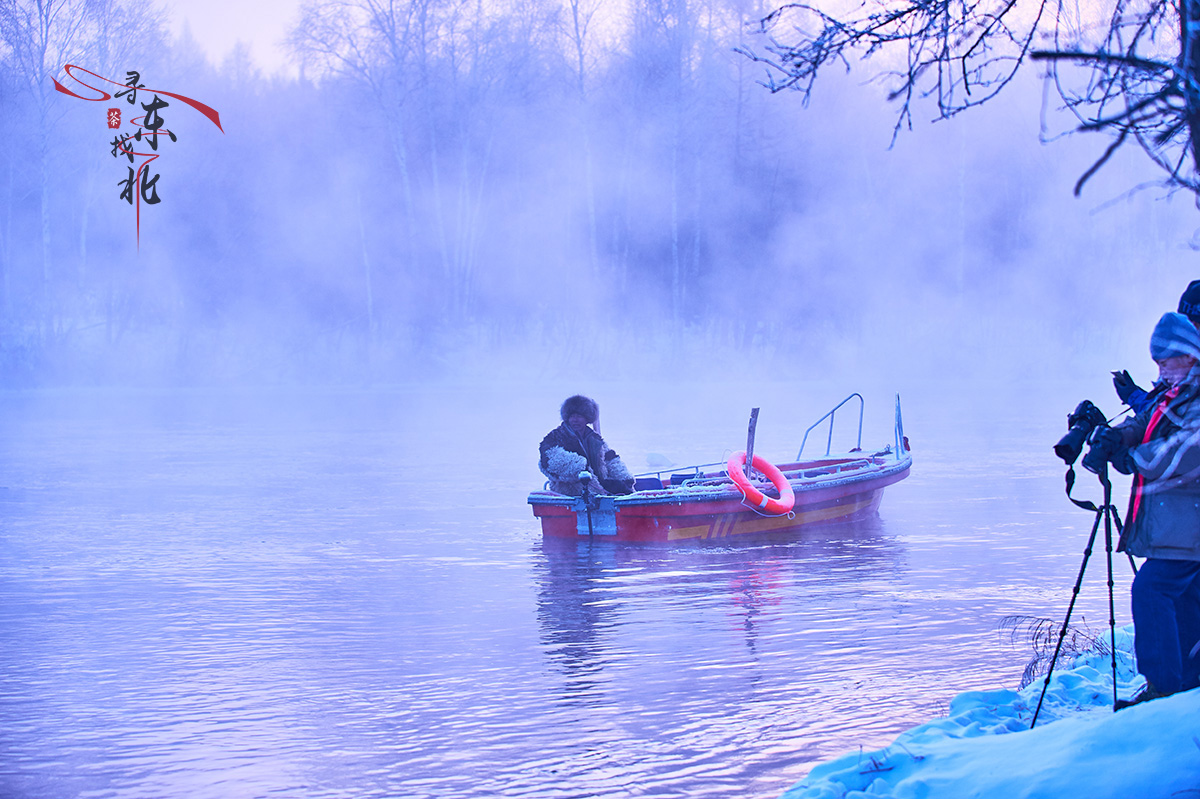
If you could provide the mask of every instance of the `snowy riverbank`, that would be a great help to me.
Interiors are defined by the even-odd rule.
[[[783,799],[879,799],[1015,799],[1022,797],[1051,799],[1102,798],[1181,799],[1200,796],[1200,689],[1112,712],[1111,666],[1108,654],[1092,653],[1056,668],[1035,730],[1028,729],[1043,685],[1042,677],[1020,691],[964,692],[952,701],[948,716],[910,729],[883,750],[851,754],[814,768],[806,778],[785,793]],[[1143,683],[1132,667],[1132,627],[1118,631],[1118,694],[1123,698],[1134,694]]]

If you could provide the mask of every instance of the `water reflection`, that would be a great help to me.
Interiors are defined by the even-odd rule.
[[[757,646],[758,628],[756,621],[758,616],[781,602],[779,594],[781,588],[783,565],[779,560],[766,560],[748,569],[746,573],[731,580],[730,587],[730,594],[732,605],[730,616],[736,623],[739,618],[748,652],[753,658],[757,659],[758,650]]]
[[[626,545],[603,541],[538,541],[531,547],[540,641],[547,667],[560,678],[557,687],[548,687],[561,703],[589,709],[593,719],[602,714],[626,741],[625,768],[644,774],[664,769],[689,786],[691,796],[770,795],[786,787],[788,770],[808,758],[853,715],[861,726],[863,712],[857,708],[868,697],[895,691],[887,668],[869,652],[905,632],[893,620],[902,610],[889,589],[905,569],[905,549],[877,517],[856,523],[807,528],[769,539],[718,545],[696,542],[684,546]],[[704,773],[702,786],[686,776]],[[889,649],[905,647],[891,640]]]
[[[665,651],[657,642],[647,648],[664,658],[681,656],[677,667],[694,674],[728,667],[728,642],[736,640],[743,654],[732,656],[740,673],[758,680],[761,658],[777,656],[780,643],[795,635],[804,638],[804,629],[790,629],[796,620],[823,614],[827,623],[830,598],[862,592],[865,585],[881,585],[903,568],[904,547],[884,531],[883,522],[877,517],[850,524],[829,525],[798,530],[772,539],[717,545],[694,543],[686,546],[628,545],[605,541],[546,539],[533,545],[534,577],[538,584],[537,617],[547,663],[564,677],[563,697],[581,698],[596,690],[606,669],[617,669],[623,657],[637,652],[645,630],[671,621],[686,631],[678,644],[684,652]],[[764,649],[763,636],[774,638]]]
[[[611,627],[619,611],[618,603],[602,602],[598,593],[606,574],[615,571],[618,550],[610,546],[577,545],[573,542],[546,541],[540,550],[544,558],[540,564],[544,570],[539,579],[537,615],[543,648],[550,665],[562,672],[565,682],[561,695],[567,699],[581,699],[594,690],[603,665],[601,631],[603,627]]]

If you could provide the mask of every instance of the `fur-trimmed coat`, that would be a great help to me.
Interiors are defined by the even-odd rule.
[[[577,475],[584,470],[594,475],[588,487],[589,492],[599,494],[626,494],[633,490],[634,478],[615,452],[610,449],[598,433],[588,427],[580,437],[565,422],[545,436],[540,445],[540,469],[550,481],[550,490],[564,495],[579,496],[583,494],[583,486]]]

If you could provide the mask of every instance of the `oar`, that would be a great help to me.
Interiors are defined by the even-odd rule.
[[[647,465],[653,468],[666,470],[672,468],[676,463],[666,456],[660,453],[647,453],[646,458]]]

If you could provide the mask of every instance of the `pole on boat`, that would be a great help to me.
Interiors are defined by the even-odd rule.
[[[746,457],[745,472],[748,479],[753,479],[753,459],[754,443],[757,420],[760,408],[756,407],[751,409],[748,430],[748,438],[746,450]]]

